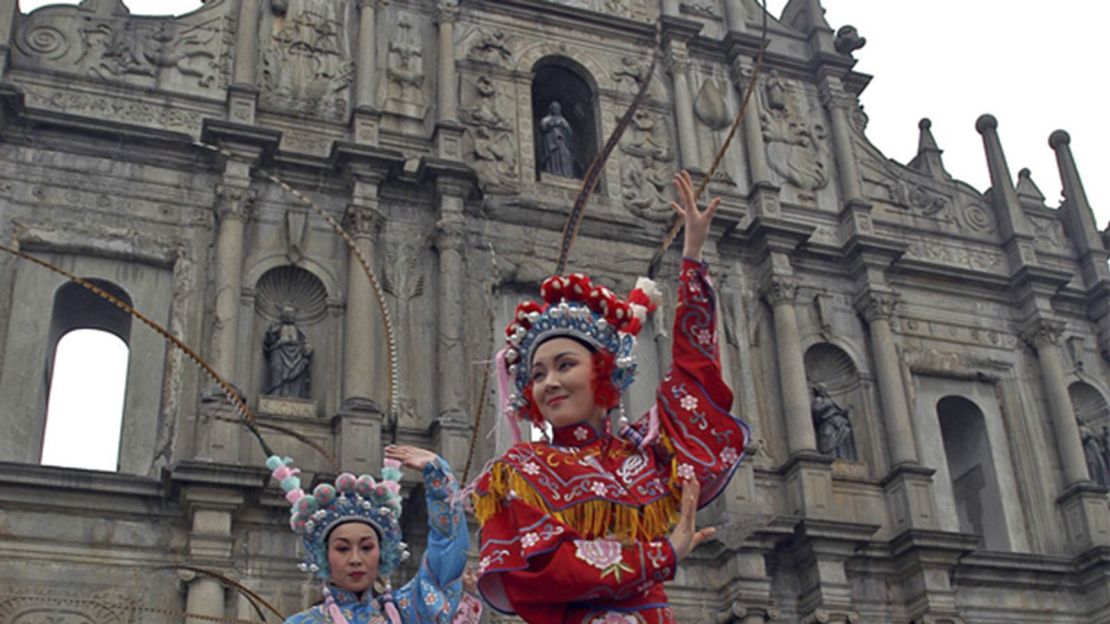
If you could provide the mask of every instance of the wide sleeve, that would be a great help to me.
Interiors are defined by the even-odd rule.
[[[479,564],[479,589],[488,603],[499,611],[517,614],[529,623],[561,623],[567,609],[574,603],[596,600],[614,601],[638,596],[659,583],[673,578],[676,562],[674,550],[667,539],[626,544],[610,539],[584,539],[575,531],[551,516],[514,499],[504,502],[499,510],[482,526],[482,546]]]
[[[462,573],[466,563],[466,555],[469,545],[469,532],[459,492],[459,485],[446,461],[438,457],[423,469],[429,530],[427,547],[418,572],[414,578],[396,592],[393,597],[405,622],[448,624],[452,621],[462,593]]]
[[[707,504],[724,489],[742,458],[750,433],[747,424],[730,413],[733,395],[722,376],[716,318],[716,294],[709,279],[706,263],[684,258],[680,272],[675,317],[671,368],[658,390],[656,406],[659,418],[661,442],[672,459],[671,481],[696,477],[702,486],[699,507]]]

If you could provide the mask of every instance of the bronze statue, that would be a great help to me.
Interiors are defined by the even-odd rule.
[[[301,398],[310,398],[310,392],[312,348],[305,335],[295,324],[295,316],[293,308],[286,306],[281,311],[280,319],[271,324],[265,334],[263,349],[267,364],[267,371],[264,394],[274,396]]]
[[[574,141],[574,132],[568,121],[561,115],[561,105],[557,100],[550,103],[548,114],[540,122],[541,140],[540,170],[545,173],[565,177],[577,177]]]
[[[834,458],[854,461],[858,459],[851,423],[848,417],[848,411],[832,400],[824,386],[820,384],[812,386],[813,396],[811,407],[811,412],[816,433],[819,452]]]

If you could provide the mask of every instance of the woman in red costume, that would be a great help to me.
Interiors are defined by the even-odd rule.
[[[533,623],[660,624],[675,622],[662,583],[673,578],[678,562],[712,534],[712,529],[695,530],[694,513],[722,492],[739,463],[750,433],[746,425],[729,413],[733,395],[721,377],[715,314],[715,295],[700,254],[720,199],[714,199],[704,211],[697,209],[690,177],[683,171],[674,178],[680,202],[671,205],[685,220],[684,257],[680,271],[671,368],[657,391],[656,405],[647,415],[615,436],[608,433],[608,415],[633,379],[635,338],[660,296],[653,283],[643,279],[625,302],[580,274],[548,278],[540,289],[545,303],[523,301],[507,331],[508,346],[497,356],[507,414],[552,426],[553,440],[539,443],[517,442],[479,477],[474,491],[475,513],[481,525],[479,589],[490,606]]]

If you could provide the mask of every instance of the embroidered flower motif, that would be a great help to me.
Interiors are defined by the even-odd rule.
[[[432,606],[436,604],[437,600],[437,596],[434,593],[430,593],[425,595],[425,602],[428,606]]]
[[[676,473],[680,479],[687,480],[693,479],[695,475],[695,471],[692,465],[688,464],[682,464],[677,468]]]
[[[713,341],[714,337],[713,333],[706,328],[700,328],[695,331],[696,341],[703,346],[709,346]]]
[[[606,487],[603,483],[599,482],[594,482],[590,488],[592,492],[598,496],[605,496],[606,491]]]
[[[528,532],[522,539],[522,545],[526,548],[530,548],[537,543],[540,539],[536,532]]]
[[[524,472],[531,475],[535,475],[539,473],[541,469],[536,463],[532,462],[527,462],[522,468]]]
[[[620,543],[614,540],[600,539],[596,540],[575,540],[576,552],[576,557],[590,565],[602,571],[603,578],[611,574],[615,575],[618,582],[620,582],[621,572],[632,572],[633,570],[622,562],[623,553]]]
[[[739,459],[739,455],[735,448],[731,447],[726,447],[720,452],[720,461],[727,466],[734,464]]]
[[[680,401],[680,405],[683,409],[687,411],[691,411],[695,410],[698,406],[698,398],[692,395],[686,394]]]
[[[578,441],[582,441],[589,437],[589,432],[583,427],[577,427],[573,433],[574,436]]]
[[[487,556],[480,559],[477,570],[479,575],[481,575],[488,568],[491,563],[491,558]]]

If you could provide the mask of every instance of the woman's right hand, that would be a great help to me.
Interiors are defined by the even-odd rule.
[[[678,523],[670,536],[670,541],[675,553],[676,561],[681,561],[699,544],[711,538],[715,533],[716,529],[710,526],[697,531],[695,522],[698,501],[700,494],[700,483],[695,479],[683,480],[681,498],[681,515]]]

